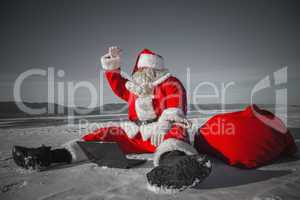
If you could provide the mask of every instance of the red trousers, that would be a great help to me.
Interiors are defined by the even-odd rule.
[[[98,141],[117,142],[122,150],[125,154],[136,153],[153,153],[156,151],[156,147],[151,144],[151,142],[150,138],[145,141],[143,140],[140,132],[136,134],[133,138],[130,138],[122,128],[118,127],[107,127],[105,128],[100,128],[93,132],[86,135],[81,138],[85,141]],[[175,125],[173,125],[169,131],[165,134],[164,139],[165,140],[166,140],[170,138],[177,139],[184,142],[189,142],[188,138],[187,133],[185,129],[179,126]]]

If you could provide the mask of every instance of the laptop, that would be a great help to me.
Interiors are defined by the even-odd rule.
[[[146,162],[148,160],[134,159],[128,159],[122,151],[119,146],[116,142],[93,142],[77,141],[78,144],[86,155],[90,161],[98,164],[98,166],[106,166],[112,168],[119,168],[126,169],[134,167],[142,164]]]

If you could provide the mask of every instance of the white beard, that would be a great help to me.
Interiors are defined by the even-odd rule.
[[[127,82],[126,84],[126,88],[130,91],[134,93],[136,95],[140,97],[151,96],[153,92],[153,82],[164,75],[169,72],[166,70],[160,70],[149,68],[145,68],[135,72],[132,76],[132,80]]]
[[[153,90],[152,83],[154,79],[154,73],[152,69],[142,69],[144,70],[139,70],[132,75],[132,81],[128,81],[126,84],[127,89],[134,93],[135,95],[140,96],[148,96],[152,94]]]
[[[157,116],[154,109],[152,104],[154,96],[153,92],[156,85],[164,80],[170,76],[170,72],[169,74],[167,70],[160,70],[149,68],[143,68],[145,69],[140,69],[132,75],[132,76],[131,80],[126,82],[126,88],[131,92],[137,96],[137,98],[135,102],[135,109],[139,120],[144,121],[148,120],[155,119]]]

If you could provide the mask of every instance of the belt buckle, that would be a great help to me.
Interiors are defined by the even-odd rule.
[[[147,125],[147,121],[141,121],[141,125]]]

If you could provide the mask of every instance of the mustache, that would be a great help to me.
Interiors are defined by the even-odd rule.
[[[153,82],[155,79],[155,73],[153,69],[149,68],[144,68],[146,69],[140,69],[133,74],[132,76],[132,80],[137,83],[140,84],[144,84]]]

